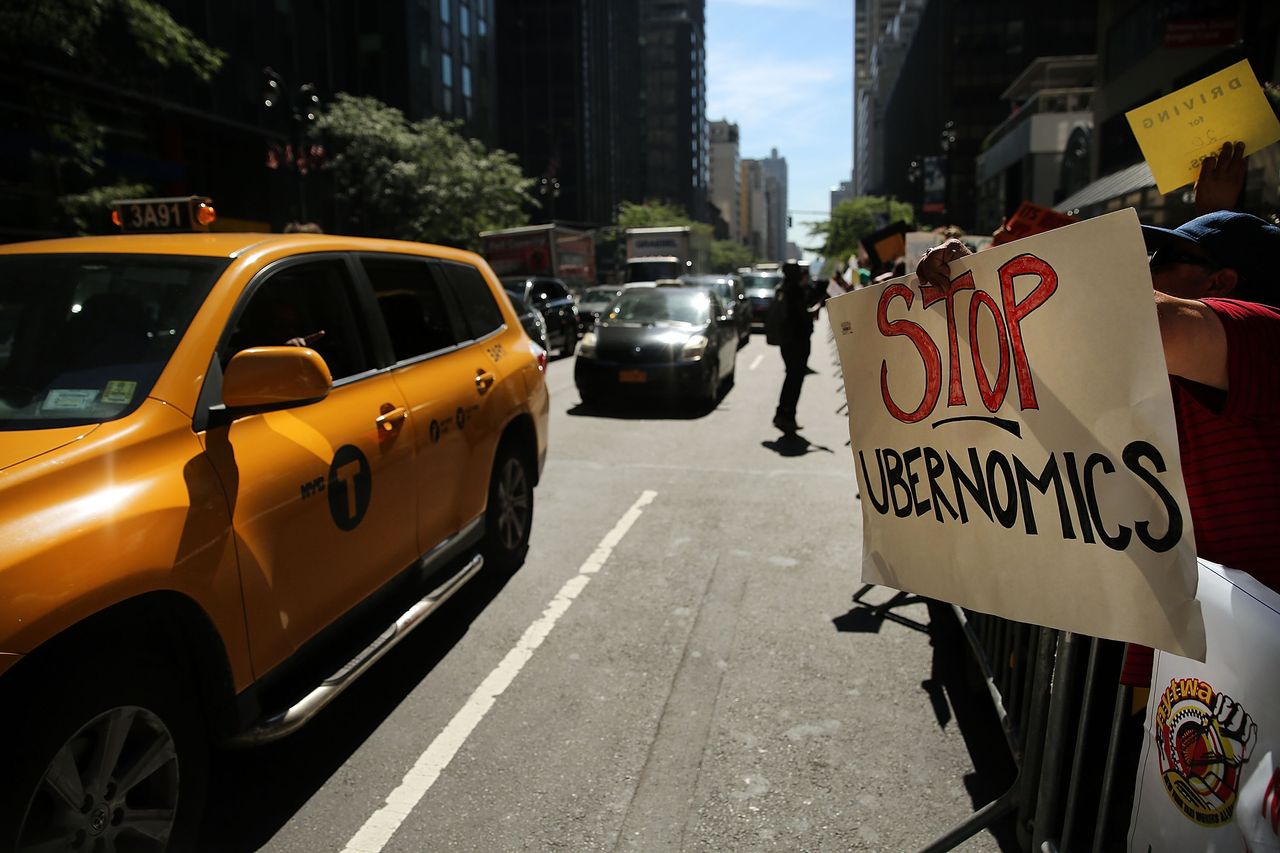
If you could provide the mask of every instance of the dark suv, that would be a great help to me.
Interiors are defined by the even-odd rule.
[[[528,301],[542,314],[545,322],[549,346],[557,349],[561,356],[571,356],[576,348],[579,334],[577,309],[571,294],[563,281],[557,278],[538,276],[502,277],[503,287],[510,293]]]

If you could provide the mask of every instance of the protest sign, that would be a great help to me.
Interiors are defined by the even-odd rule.
[[[830,300],[826,306],[838,346],[849,405],[850,434],[864,517],[862,580],[948,601],[1002,617],[1203,656],[1203,627],[1195,593],[1195,549],[1145,249],[1136,215],[1131,208],[953,261],[949,289],[920,285],[914,274]]]
[[[993,239],[993,245],[1000,245],[1077,222],[1076,218],[1049,208],[1029,202],[1023,201],[1014,213],[1004,223]]]
[[[894,222],[861,239],[861,243],[868,254],[870,263],[873,267],[888,264],[894,263],[897,258],[903,256],[905,251],[905,235],[908,230],[906,222]]]
[[[1198,596],[1203,609],[1207,646],[1205,663],[1157,652],[1144,722],[1145,736],[1137,777],[1129,839],[1131,853],[1195,851],[1280,851],[1280,685],[1276,678],[1276,661],[1280,659],[1280,595],[1245,573],[1200,561]]]
[[[1168,193],[1197,179],[1202,159],[1220,151],[1225,142],[1244,141],[1246,156],[1280,139],[1280,125],[1248,61],[1242,61],[1182,89],[1125,113],[1161,193]]]

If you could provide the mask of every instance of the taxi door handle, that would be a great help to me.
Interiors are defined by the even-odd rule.
[[[478,391],[482,394],[486,392],[491,387],[495,380],[495,375],[482,369],[478,369],[475,378],[475,383]]]
[[[389,404],[384,404],[384,412],[374,420],[379,429],[389,432],[395,429],[408,417],[409,413],[405,407],[395,407],[389,408]]]

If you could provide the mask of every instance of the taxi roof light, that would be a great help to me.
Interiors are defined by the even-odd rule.
[[[217,216],[215,208],[210,204],[206,202],[201,202],[196,209],[196,219],[199,224],[207,226],[214,222]]]

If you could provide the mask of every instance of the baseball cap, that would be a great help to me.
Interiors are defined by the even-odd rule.
[[[1280,253],[1280,228],[1250,214],[1231,211],[1218,211],[1193,219],[1174,229],[1142,225],[1143,236],[1149,252],[1161,248],[1191,245],[1217,265],[1234,269],[1240,280],[1238,291],[1242,298],[1250,298],[1271,287],[1273,280],[1279,277],[1274,260]]]

